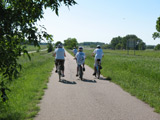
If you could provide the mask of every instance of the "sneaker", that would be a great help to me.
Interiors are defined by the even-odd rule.
[[[78,77],[78,74],[76,74],[76,77]]]
[[[83,66],[83,71],[85,71],[85,68]]]
[[[94,75],[96,75],[95,71],[93,74]]]
[[[57,73],[57,70],[55,70],[55,73]]]
[[[62,73],[62,77],[65,77],[64,73],[63,75]]]

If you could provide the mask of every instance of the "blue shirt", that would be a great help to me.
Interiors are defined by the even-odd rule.
[[[77,52],[76,56],[75,56],[77,60],[77,64],[80,65],[84,63],[85,61],[85,53],[81,52]]]
[[[57,48],[55,51],[56,55],[55,59],[60,59],[64,60],[64,58],[65,50],[62,48]]]
[[[78,49],[73,49],[74,56],[75,54],[76,56],[77,50]]]

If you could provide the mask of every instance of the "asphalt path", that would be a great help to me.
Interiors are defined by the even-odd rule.
[[[54,72],[55,68],[53,69],[51,77],[49,79],[48,88],[45,92],[45,94],[39,105],[40,106],[40,110],[38,114],[35,118],[35,120],[160,120],[160,114],[154,112],[154,109],[145,103],[126,92],[121,88],[118,85],[106,80],[102,75],[100,80],[96,79],[93,75],[93,71],[90,67],[86,66],[86,70],[84,74],[84,80],[82,81],[76,77],[76,63],[72,56],[68,53],[66,53],[67,56],[65,60],[65,77],[61,80],[63,81],[59,83],[58,74]]]

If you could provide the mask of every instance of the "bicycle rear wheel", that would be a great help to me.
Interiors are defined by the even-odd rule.
[[[95,75],[99,80],[100,76],[100,67],[99,64],[96,68],[96,75]]]
[[[58,65],[58,69],[59,81],[61,81],[61,72],[60,65]]]
[[[82,66],[80,64],[79,69],[79,77],[82,81],[83,79],[83,75]]]

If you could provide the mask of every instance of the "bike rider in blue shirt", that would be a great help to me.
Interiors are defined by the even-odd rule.
[[[79,52],[77,52],[77,54],[75,56],[77,63],[77,71],[76,78],[78,75],[78,65],[83,65],[83,71],[85,71],[85,66],[84,68],[85,62],[85,53],[83,51],[83,47],[79,47]]]
[[[76,47],[74,47],[73,51],[74,57],[77,53],[77,51]]]

